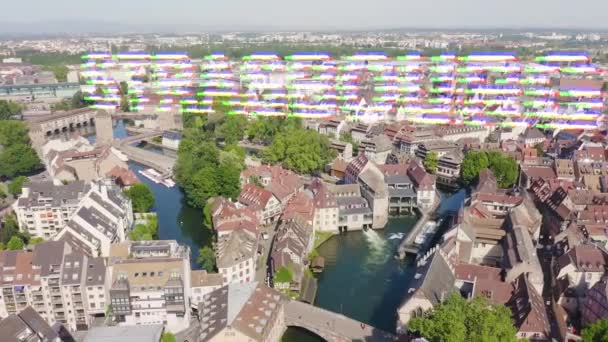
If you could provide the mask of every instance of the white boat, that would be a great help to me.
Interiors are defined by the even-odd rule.
[[[174,186],[175,186],[175,183],[172,179],[168,178],[163,178],[163,177],[159,172],[155,170],[150,168],[150,169],[143,170],[139,170],[140,175],[141,174],[145,177],[157,184],[161,184],[165,186],[170,188]]]
[[[404,235],[404,233],[394,233],[390,235],[388,239],[390,240],[395,239],[402,239]]]
[[[145,170],[139,170],[139,173],[150,180],[157,184],[159,184],[161,181],[162,180],[159,173],[156,170],[152,169],[147,169]]]

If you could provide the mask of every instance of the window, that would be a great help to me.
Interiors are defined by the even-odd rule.
[[[137,271],[135,274],[134,272],[134,277],[138,277],[139,275],[139,274]]]
[[[142,275],[142,277],[146,277],[147,276],[147,272],[143,272]]]
[[[153,277],[155,274],[155,272],[150,272],[150,276]]]

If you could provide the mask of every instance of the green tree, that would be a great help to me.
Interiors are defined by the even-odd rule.
[[[6,120],[10,119],[13,115],[16,115],[21,113],[23,108],[19,103],[11,101],[1,100],[0,101],[0,120]]]
[[[208,271],[208,272],[212,272],[215,270],[216,264],[215,254],[212,248],[208,246],[199,249],[199,255],[197,261],[202,267],[204,269]]]
[[[172,333],[168,332],[163,332],[161,340],[161,342],[176,342],[176,338],[175,337]]]
[[[213,224],[211,212],[212,212],[212,205],[213,204],[208,201],[205,205],[203,209],[203,225],[208,228],[213,228]]]
[[[0,184],[0,200],[3,199],[5,199],[7,196],[6,192],[4,190]]]
[[[143,183],[138,183],[123,192],[131,199],[132,203],[133,210],[136,212],[143,213],[149,212],[155,203],[155,198],[153,193],[149,187]]]
[[[18,197],[22,192],[23,185],[28,179],[27,177],[23,176],[19,176],[15,178],[8,184],[8,192],[15,197]]]
[[[19,250],[23,249],[24,245],[22,238],[17,235],[15,235],[11,237],[6,246],[7,249],[10,250]]]
[[[73,96],[71,100],[71,109],[75,109],[87,107],[88,105],[87,101],[85,100],[85,96],[83,92],[79,90]]]
[[[427,153],[423,163],[425,168],[427,172],[433,174],[436,172],[438,160],[438,155],[435,151],[431,151]]]
[[[608,320],[599,320],[594,323],[585,327],[582,331],[581,335],[584,342],[608,342]]]
[[[42,166],[41,162],[37,154],[29,145],[21,144],[15,144],[4,149],[0,154],[0,176],[5,176],[11,178],[20,174],[25,174],[40,169]]]
[[[477,151],[470,151],[466,153],[466,154],[461,165],[460,173],[462,182],[467,185],[471,185],[473,183],[478,179],[479,173],[481,170],[489,167],[489,163],[488,158],[485,152]]]
[[[145,241],[154,240],[158,238],[158,219],[156,215],[149,214],[151,215],[146,215],[146,224],[138,224],[133,228],[129,234],[129,238],[134,241]]]
[[[311,174],[313,172],[322,170],[326,164],[330,162],[335,156],[335,151],[331,150],[329,141],[327,137],[323,136],[312,130],[307,130],[300,128],[290,127],[277,134],[269,147],[264,152],[264,160],[269,163],[275,164],[280,163],[285,167],[299,173]]]
[[[9,120],[0,120],[0,145],[7,146],[11,146],[17,144],[28,144],[29,142],[28,130],[26,125],[23,121]]]
[[[4,215],[4,224],[0,232],[0,242],[6,244],[10,240],[12,236],[19,234],[19,228],[17,220],[15,214]]]
[[[512,186],[516,182],[518,175],[518,165],[516,161],[511,157],[506,155],[499,152],[489,152],[487,154],[489,163],[489,167],[492,171],[496,177],[498,186],[502,188],[507,188]]]
[[[249,182],[259,187],[264,187],[261,181],[259,176],[254,174],[252,174],[249,178]]]
[[[216,136],[219,138],[223,138],[226,144],[235,144],[242,140],[247,126],[247,120],[244,116],[240,115],[227,115],[223,123],[216,128]]]
[[[453,293],[442,303],[438,305],[420,317],[413,318],[408,325],[409,330],[420,335],[433,342],[487,341],[516,341],[516,335],[517,331],[512,322],[510,310],[502,305],[490,305],[485,298],[478,297],[469,302],[457,293]]]
[[[274,275],[274,282],[279,283],[289,283],[293,281],[293,273],[290,268],[288,268],[284,266],[283,266],[278,269]]]
[[[45,241],[42,237],[34,237],[29,240],[29,244],[33,245],[41,243]]]
[[[45,71],[51,71],[59,82],[66,82],[67,80],[67,75],[69,71],[69,70],[66,65],[59,64],[58,65],[54,65],[44,66],[42,69]]]

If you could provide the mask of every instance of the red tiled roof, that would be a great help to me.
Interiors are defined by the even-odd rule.
[[[385,164],[383,165],[379,165],[377,166],[380,171],[385,175],[383,176],[392,176],[396,175],[403,176],[407,176],[408,172],[408,165],[404,164]]]
[[[243,203],[255,211],[259,210],[263,210],[267,205],[269,200],[272,198],[273,194],[269,191],[259,187],[253,184],[246,184],[243,189],[239,198],[239,202]]]
[[[105,175],[111,178],[118,180],[123,186],[130,186],[139,183],[139,180],[135,174],[131,171],[127,169],[123,168],[119,166],[115,166]]]
[[[291,198],[286,207],[282,216],[282,220],[286,221],[291,220],[295,218],[295,216],[299,216],[307,222],[312,222],[314,214],[314,208],[312,200],[306,192],[298,192],[295,196]]]

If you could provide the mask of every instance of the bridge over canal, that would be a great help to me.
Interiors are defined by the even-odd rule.
[[[397,336],[366,324],[336,313],[313,306],[305,303],[291,300],[285,306],[285,322],[287,326],[301,327],[314,333],[329,342],[372,341],[384,342],[385,341],[397,341]]]

